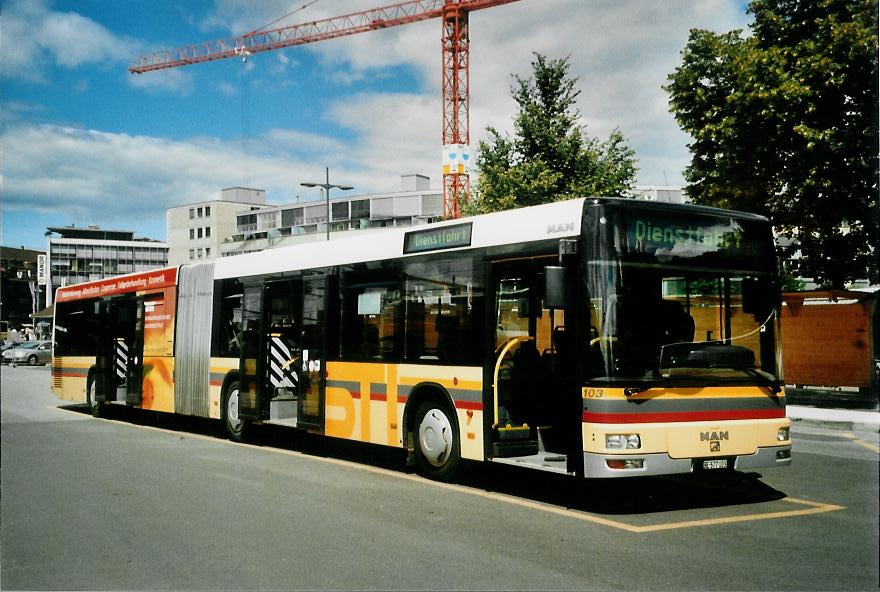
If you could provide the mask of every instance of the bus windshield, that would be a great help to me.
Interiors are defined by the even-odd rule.
[[[678,382],[702,385],[725,381],[776,384],[777,303],[774,268],[775,264],[769,226],[758,221],[716,218],[702,215],[685,221],[665,219],[661,214],[638,212],[638,218],[623,209],[604,213],[596,226],[600,231],[592,234],[585,276],[590,302],[590,375],[597,380],[616,379]]]

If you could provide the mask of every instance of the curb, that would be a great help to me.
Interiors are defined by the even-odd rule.
[[[861,431],[880,432],[880,414],[876,411],[862,411],[818,408],[794,405],[788,405],[786,409],[787,415],[794,425],[806,425],[823,428],[850,431]]]

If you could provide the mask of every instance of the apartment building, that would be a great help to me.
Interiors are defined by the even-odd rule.
[[[224,188],[219,199],[211,200],[169,208],[166,212],[166,235],[169,246],[169,265],[173,266],[201,260],[219,257],[221,243],[229,236],[236,232],[236,216],[239,212],[260,210],[266,207],[266,190],[240,187]]]

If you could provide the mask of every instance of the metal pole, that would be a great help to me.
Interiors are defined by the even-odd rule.
[[[329,192],[330,194],[329,171],[329,167],[325,167],[325,179],[326,205],[327,212],[326,231],[326,240],[329,241],[330,239],[330,224],[331,218],[330,203]]]

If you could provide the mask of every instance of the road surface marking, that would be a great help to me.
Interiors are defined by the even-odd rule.
[[[866,441],[859,439],[856,435],[852,433],[847,432],[840,434],[845,438],[851,441],[856,444],[868,449],[876,453],[880,453],[880,448],[876,445]]]
[[[685,528],[691,528],[771,519],[775,519],[824,513],[846,509],[842,506],[787,497],[779,500],[808,507],[804,509],[761,513],[639,526],[605,518],[584,512],[524,499],[509,495],[486,491],[467,486],[431,481],[420,476],[362,464],[346,460],[316,456],[297,451],[225,440],[216,437],[188,432],[180,432],[158,427],[141,425],[119,420],[104,418],[93,418],[102,421],[168,434],[173,432],[180,437],[268,452],[355,469],[362,471],[491,500],[591,523],[598,524],[634,533],[645,533]]]

